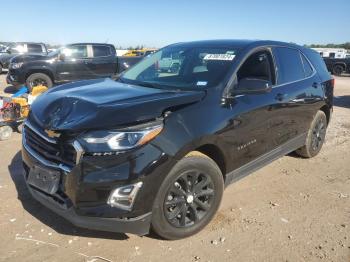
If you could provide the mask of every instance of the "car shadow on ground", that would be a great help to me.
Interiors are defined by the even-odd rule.
[[[24,209],[34,217],[57,232],[61,234],[73,236],[78,236],[96,238],[108,239],[121,240],[125,240],[129,238],[126,234],[117,233],[111,232],[97,231],[79,228],[71,224],[47,208],[43,206],[34,199],[32,197],[24,181],[22,163],[21,154],[19,150],[13,158],[8,168],[10,175],[15,185],[18,194],[18,198],[21,202]]]
[[[344,96],[335,96],[334,99],[334,106],[346,108],[350,108],[350,95],[346,95]]]

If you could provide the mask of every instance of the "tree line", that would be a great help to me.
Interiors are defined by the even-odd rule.
[[[345,42],[347,43],[339,44],[332,44],[334,43],[326,44],[314,44],[306,45],[307,47],[314,48],[342,48],[350,50],[350,42]]]

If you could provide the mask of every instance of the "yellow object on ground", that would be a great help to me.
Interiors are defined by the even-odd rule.
[[[31,94],[33,96],[37,96],[48,90],[49,89],[45,86],[37,86],[33,87]]]

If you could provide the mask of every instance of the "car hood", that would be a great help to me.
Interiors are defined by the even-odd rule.
[[[60,131],[78,131],[94,129],[110,128],[114,128],[143,122],[161,117],[165,110],[172,110],[200,101],[204,96],[206,91],[172,91],[145,87],[125,84],[108,79],[99,79],[95,80],[81,81],[56,87],[39,96],[31,106],[30,121],[34,121],[38,125],[45,129]]]

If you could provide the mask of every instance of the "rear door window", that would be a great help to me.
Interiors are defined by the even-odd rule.
[[[42,46],[39,44],[27,44],[27,49],[28,53],[42,53],[43,51]]]
[[[92,46],[93,50],[93,56],[96,57],[101,57],[110,56],[111,54],[111,48],[109,46],[99,45],[94,45]]]
[[[274,48],[274,53],[276,57],[278,68],[278,84],[282,84],[296,81],[304,79],[305,77],[304,69],[299,50],[291,48],[279,47]]]

